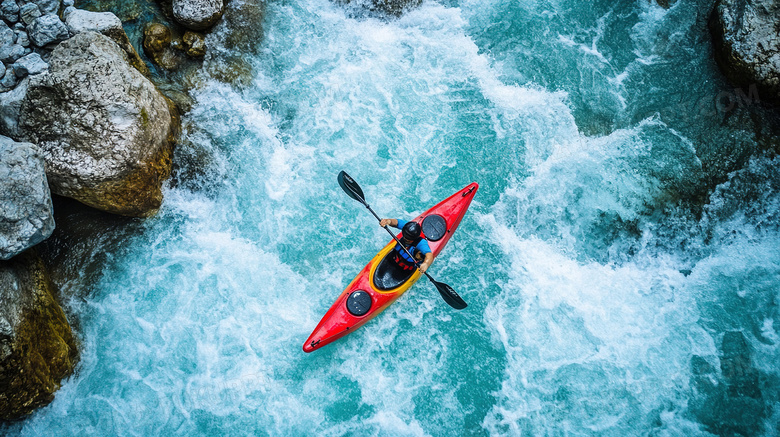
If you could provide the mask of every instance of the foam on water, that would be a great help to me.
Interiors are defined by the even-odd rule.
[[[758,156],[716,189],[700,218],[677,202],[698,187],[706,166],[703,139],[730,135],[729,126],[698,127],[666,116],[659,108],[673,104],[690,82],[709,80],[715,73],[702,57],[683,54],[701,42],[689,36],[704,4],[680,0],[668,11],[644,2],[462,2],[456,6],[429,1],[399,19],[382,20],[324,0],[295,0],[268,4],[260,53],[242,53],[257,73],[250,86],[234,88],[206,78],[194,93],[197,103],[184,120],[184,142],[176,152],[177,182],[167,189],[163,209],[108,262],[90,297],[67,304],[81,326],[82,360],[53,403],[7,431],[23,435],[115,434],[144,435],[549,435],[705,435],[709,432],[776,433],[778,418],[778,358],[780,253],[777,248],[780,186],[776,160]],[[453,285],[471,306],[459,313],[447,308],[430,285],[422,281],[378,318],[345,339],[307,356],[299,348],[333,300],[387,239],[372,217],[339,190],[334,177],[343,168],[360,182],[371,205],[383,216],[411,217],[475,179],[482,187],[460,229],[432,268],[435,277]],[[690,73],[683,82],[672,82],[659,64],[685,62]],[[732,416],[716,414],[722,407],[737,411]]]
[[[507,375],[498,394],[499,401],[485,420],[486,428],[497,433],[525,431],[534,434],[553,433],[557,430],[629,433],[633,430],[651,428],[655,419],[654,410],[670,404],[677,408],[688,387],[686,371],[692,348],[712,356],[716,351],[713,341],[696,323],[698,319],[694,297],[684,292],[684,279],[674,259],[652,259],[618,267],[590,262],[581,264],[543,241],[520,239],[510,230],[497,224],[492,216],[487,216],[484,223],[499,233],[503,250],[511,261],[508,281],[485,312],[485,323],[494,327],[494,337],[508,353]]]

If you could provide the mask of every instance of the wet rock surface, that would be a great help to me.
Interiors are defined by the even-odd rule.
[[[24,417],[35,409],[51,402],[63,379],[72,373],[78,359],[76,344],[66,317],[55,298],[55,291],[42,260],[34,251],[30,250],[8,261],[0,261],[0,418],[8,420]]]
[[[746,89],[752,85],[758,86],[759,99],[777,104],[780,100],[780,36],[776,27],[780,20],[780,2],[773,0],[718,0],[710,16],[709,27],[712,35],[715,59],[725,76],[735,85]]]
[[[187,31],[183,37],[183,41],[187,55],[191,57],[196,58],[203,57],[206,52],[206,47],[205,38],[202,34],[195,32]]]
[[[154,63],[163,68],[170,71],[177,70],[181,65],[184,59],[182,53],[178,50],[173,49],[172,41],[173,42],[171,30],[165,25],[158,23],[150,23],[145,27],[143,44],[145,53]]]

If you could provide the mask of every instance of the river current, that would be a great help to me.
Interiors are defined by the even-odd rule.
[[[196,104],[184,118],[183,142],[176,153],[177,172],[158,215],[139,224],[110,251],[89,285],[90,293],[64,300],[67,314],[76,321],[82,356],[76,373],[64,382],[52,404],[4,430],[12,435],[616,435],[777,435],[780,431],[780,162],[760,151],[748,122],[757,95],[732,89],[717,71],[706,25],[711,1],[676,0],[668,10],[648,0],[579,2],[571,0],[429,0],[397,19],[384,19],[326,0],[279,0],[266,4],[262,42],[238,54],[253,68],[250,82],[235,87],[205,76],[193,92]],[[449,308],[426,281],[421,281],[386,311],[352,335],[309,355],[300,347],[335,298],[387,239],[370,214],[339,189],[335,175],[344,169],[361,184],[372,207],[382,216],[411,218],[474,180],[481,188],[459,229],[429,272],[454,287],[470,306],[461,312]],[[219,45],[224,22],[208,40]],[[70,279],[64,290],[81,288],[80,279]]]

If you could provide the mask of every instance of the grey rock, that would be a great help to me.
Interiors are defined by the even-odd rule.
[[[172,145],[178,130],[178,118],[172,115],[166,100],[149,80],[127,62],[126,55],[117,44],[104,35],[89,31],[80,33],[56,46],[51,54],[48,73],[29,77],[29,89],[22,103],[18,123],[21,138],[40,145],[46,163],[47,175],[53,192],[112,213],[135,216],[151,215],[158,209],[162,200],[161,183],[169,176]]]
[[[15,62],[12,66],[13,70],[17,77],[24,77],[28,75],[34,75],[42,73],[48,69],[48,64],[44,61],[42,59],[40,55],[36,53],[31,53],[26,55]]]
[[[37,5],[33,3],[27,3],[21,7],[19,12],[21,20],[28,26],[32,24],[36,19],[42,15],[41,11]]]
[[[19,30],[25,30],[26,28],[25,24],[20,22],[18,22],[14,24],[13,29],[18,31]]]
[[[4,22],[0,21],[0,47],[2,47],[13,44],[15,42],[15,38],[14,31],[9,28]]]
[[[59,10],[60,4],[60,0],[32,0],[39,8],[42,14],[56,14]]]
[[[60,19],[57,15],[52,14],[48,14],[37,18],[33,22],[28,28],[30,40],[38,47],[44,47],[50,44],[66,40],[69,36],[68,28]]]
[[[0,259],[7,260],[47,238],[54,231],[54,222],[51,196],[45,173],[44,162],[36,145],[29,143],[20,143],[4,136],[0,136]]]
[[[112,31],[123,30],[122,24],[119,18],[111,12],[92,12],[71,7],[66,9],[64,14],[65,22],[73,35],[85,31],[93,31],[105,34]]]
[[[0,85],[6,89],[10,89],[14,88],[17,84],[18,80],[16,76],[13,71],[12,67],[7,67],[3,77],[0,81]]]
[[[29,37],[26,31],[21,30],[17,30],[16,32],[15,30],[16,36],[16,43],[24,47],[29,47],[30,44]]]
[[[65,9],[63,16],[71,35],[75,35],[82,32],[89,31],[97,32],[109,37],[121,47],[127,54],[131,61],[132,65],[144,74],[148,76],[149,72],[145,64],[136,51],[126,34],[119,18],[111,12],[104,12],[100,13],[77,9],[71,6]]]
[[[11,64],[20,58],[25,55],[25,48],[18,44],[13,44],[0,47],[0,60],[5,64]]]
[[[4,0],[0,5],[0,16],[5,20],[11,23],[16,23],[19,19],[19,7],[15,0]]]
[[[737,86],[747,88],[753,85],[757,87],[760,100],[780,102],[780,37],[775,25],[780,21],[780,2],[776,0],[719,0],[713,9],[709,24],[713,40],[714,55],[719,66],[728,79]]]
[[[186,27],[193,30],[204,30],[209,28],[215,24],[221,17],[224,11],[224,0],[172,0],[172,8],[174,19],[181,24]]]
[[[63,6],[67,8],[67,7],[71,7],[74,6],[74,0],[63,0]]]
[[[72,373],[78,358],[78,352],[67,318],[55,298],[56,292],[43,261],[33,250],[29,250],[8,261],[0,261],[0,419],[18,419],[51,401],[63,378]]]
[[[18,126],[22,102],[26,95],[30,79],[26,78],[18,82],[16,86],[8,91],[0,93],[0,133],[13,138],[19,138],[19,132]],[[3,72],[4,76],[0,81],[0,85],[5,80],[7,76],[14,76],[13,69],[9,68]],[[16,84],[16,78],[14,77],[14,84]]]

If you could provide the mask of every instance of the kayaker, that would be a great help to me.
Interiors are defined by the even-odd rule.
[[[429,268],[433,261],[434,256],[426,239],[422,238],[421,233],[421,227],[417,222],[398,219],[381,219],[380,226],[391,226],[402,230],[402,236],[401,241],[406,248],[415,258],[418,262],[423,261],[420,265],[420,270],[423,274]],[[396,242],[393,255],[393,259],[399,266],[405,270],[411,270],[416,268],[415,263],[403,249]]]

